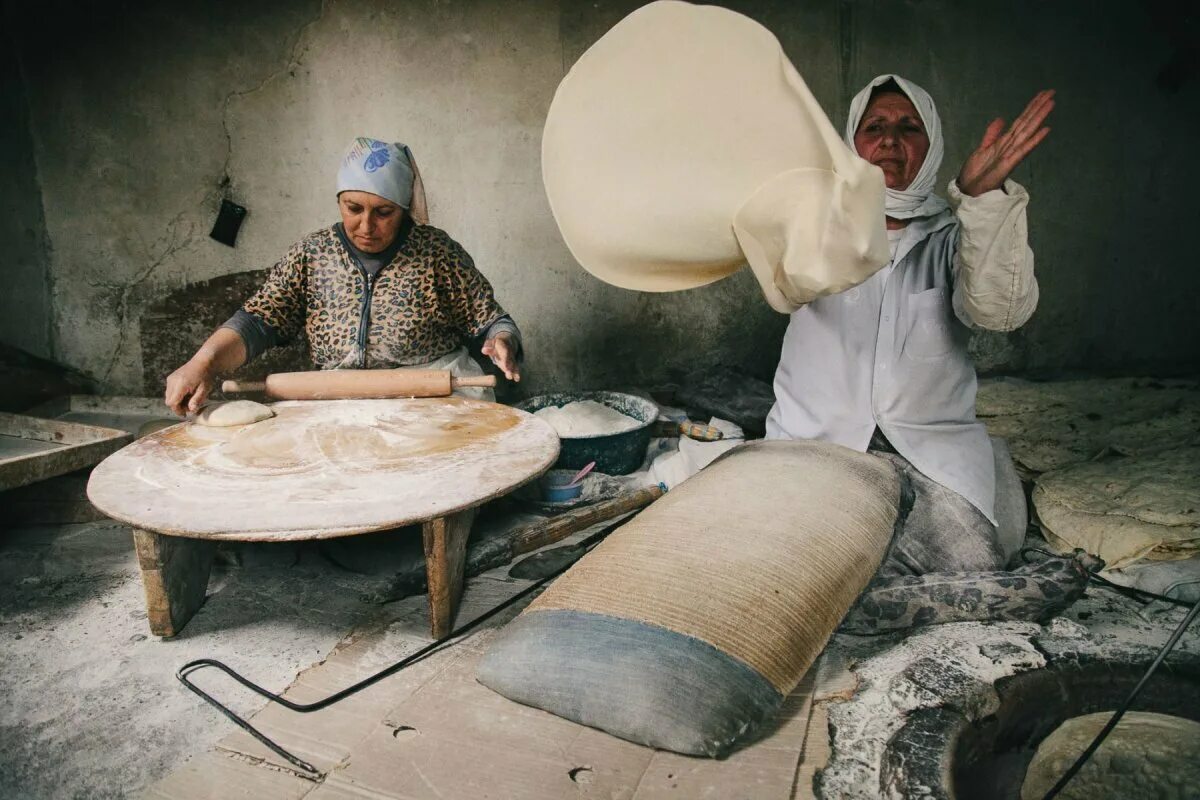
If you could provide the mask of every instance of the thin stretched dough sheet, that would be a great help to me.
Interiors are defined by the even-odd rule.
[[[1065,549],[1078,547],[1103,558],[1107,569],[1121,569],[1141,559],[1172,560],[1192,558],[1200,548],[1200,507],[1195,500],[1200,494],[1200,447],[1192,446],[1134,456],[1081,463],[1040,475],[1031,496],[1043,529],[1049,540]]]
[[[749,262],[772,308],[786,313],[811,300],[861,283],[888,261],[881,172],[848,150],[771,32],[748,17],[726,9],[664,0],[634,11],[602,37],[575,64],[560,85],[549,110],[543,137],[543,176],[550,205],[568,247],[584,269],[613,286],[646,291],[671,291],[697,287],[730,275]]]

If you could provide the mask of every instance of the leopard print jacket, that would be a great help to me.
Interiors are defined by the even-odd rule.
[[[312,233],[291,248],[269,272],[264,284],[242,307],[263,322],[280,342],[305,335],[314,366],[319,369],[400,367],[428,363],[462,346],[468,339],[478,336],[506,313],[496,301],[490,284],[475,267],[469,254],[445,232],[431,225],[409,227],[406,239],[389,264],[373,277],[360,270],[333,226]]]

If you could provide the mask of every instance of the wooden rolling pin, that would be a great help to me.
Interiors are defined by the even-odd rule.
[[[271,397],[283,400],[311,400],[422,397],[446,397],[460,387],[495,388],[497,381],[494,376],[456,378],[447,370],[403,370],[395,369],[361,370],[343,369],[271,374],[263,381],[224,381],[221,389],[226,393],[262,392]]]

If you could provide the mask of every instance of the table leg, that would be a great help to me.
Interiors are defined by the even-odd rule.
[[[215,552],[215,541],[167,536],[140,529],[133,529],[134,542],[146,596],[149,627],[153,634],[164,637],[176,636],[204,602],[210,572]]]
[[[423,535],[427,574],[431,632],[434,639],[440,639],[451,632],[458,603],[463,589],[466,546],[475,513],[473,508],[459,513],[423,523]]]

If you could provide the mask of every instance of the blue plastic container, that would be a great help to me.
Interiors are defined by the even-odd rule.
[[[566,502],[577,498],[582,494],[583,482],[571,487],[566,486],[578,472],[569,469],[565,470],[551,470],[542,480],[542,493],[543,499],[549,502]]]

